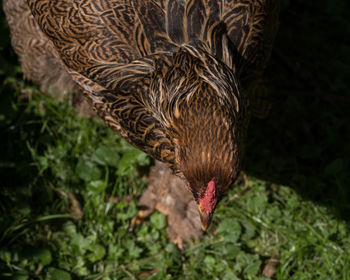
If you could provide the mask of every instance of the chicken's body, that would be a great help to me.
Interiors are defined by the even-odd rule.
[[[97,114],[113,129],[128,141],[154,158],[164,162],[178,175],[186,180],[199,206],[204,229],[208,224],[216,205],[232,184],[240,170],[244,137],[249,118],[248,101],[256,108],[257,99],[251,89],[261,73],[269,57],[276,27],[279,0],[233,0],[223,1],[199,0],[195,1],[163,0],[159,1],[145,0],[6,0],[4,6],[11,26],[11,15],[16,9],[16,1],[22,6],[27,2],[33,16],[29,22],[35,32],[40,32],[40,40],[28,42],[28,49],[40,43],[77,84],[82,88]],[[22,47],[16,50],[22,57],[29,50]],[[12,30],[14,45],[20,45],[16,39],[14,26]],[[259,106],[263,112],[265,106]]]

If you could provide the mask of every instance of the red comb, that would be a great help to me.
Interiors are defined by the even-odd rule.
[[[208,184],[205,192],[203,196],[199,198],[200,206],[202,211],[211,212],[213,211],[217,203],[216,190],[214,179],[212,179]]]

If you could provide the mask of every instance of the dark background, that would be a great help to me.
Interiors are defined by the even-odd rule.
[[[266,73],[266,77],[274,94],[272,112],[266,120],[252,120],[248,136],[246,167],[248,174],[276,183],[280,183],[294,188],[306,199],[329,206],[343,219],[350,220],[350,167],[349,163],[350,149],[350,87],[350,21],[345,19],[349,8],[348,2],[344,0],[300,1],[281,1],[280,25],[270,63]]]

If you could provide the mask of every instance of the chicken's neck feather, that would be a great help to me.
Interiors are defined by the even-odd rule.
[[[224,193],[238,174],[240,166],[240,149],[241,121],[244,117],[247,102],[240,92],[236,75],[233,69],[228,68],[227,65],[217,60],[205,51],[196,49],[192,47],[183,47],[178,50],[169,61],[163,65],[157,63],[157,69],[152,77],[151,88],[150,104],[156,117],[168,131],[169,136],[175,147],[175,172],[182,173],[189,183],[192,191],[197,199],[205,193],[208,183],[212,178],[216,178],[216,190],[218,195]]]

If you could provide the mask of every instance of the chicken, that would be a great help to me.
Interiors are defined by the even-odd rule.
[[[166,164],[174,173],[185,181],[197,204],[203,231],[208,228],[215,208],[231,187],[240,172],[243,155],[244,138],[251,113],[262,116],[266,114],[269,108],[264,87],[261,82],[261,74],[269,57],[277,25],[278,9],[278,0],[229,0],[225,1],[207,0],[158,0],[5,0],[4,6],[11,29],[13,44],[21,58],[25,75],[34,80],[42,80],[52,71],[64,79],[71,79],[80,87],[97,115],[111,128],[131,143],[152,157]],[[21,9],[28,10],[28,22],[22,26],[16,20],[16,13]],[[27,31],[39,36],[27,40],[20,34]],[[23,63],[25,56],[30,56],[34,62],[30,65]],[[37,51],[45,48],[45,54]],[[54,85],[56,80],[49,79]]]

